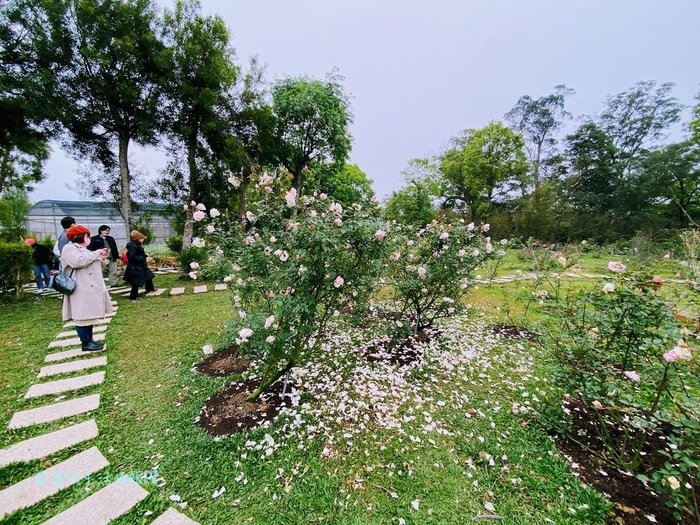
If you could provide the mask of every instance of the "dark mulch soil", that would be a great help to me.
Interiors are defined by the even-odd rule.
[[[531,332],[526,328],[513,325],[503,324],[493,325],[492,329],[495,334],[506,339],[524,339],[530,341],[536,340],[536,335]]]
[[[214,437],[232,435],[261,425],[266,421],[271,421],[278,415],[282,408],[291,406],[291,400],[289,395],[281,396],[284,384],[283,380],[276,382],[255,402],[246,401],[246,397],[260,384],[258,380],[249,380],[231,384],[210,398],[203,407],[198,418],[198,424]],[[287,387],[287,393],[289,393],[293,385],[289,383]]]
[[[568,402],[567,406],[571,410],[573,427],[569,436],[556,436],[557,446],[579,466],[574,470],[586,484],[605,494],[615,505],[608,520],[609,525],[647,525],[651,523],[645,515],[653,515],[659,524],[671,524],[675,523],[671,509],[665,506],[664,501],[635,477],[621,471],[592,454],[590,449],[603,454],[603,445],[595,431],[597,420],[594,414],[573,402]],[[646,453],[639,471],[649,476],[668,459],[659,452],[669,445],[660,433],[649,435],[644,449]]]
[[[384,339],[376,341],[372,341],[368,346],[364,347],[362,354],[365,359],[370,362],[377,362],[400,366],[412,364],[422,358],[422,351],[418,345],[428,343],[433,339],[439,336],[440,331],[436,329],[425,329],[401,341],[392,343],[389,339]]]
[[[214,353],[193,366],[194,370],[200,373],[213,377],[222,377],[234,374],[239,374],[245,371],[249,368],[250,364],[249,360],[238,356],[238,347],[234,345],[222,350]]]

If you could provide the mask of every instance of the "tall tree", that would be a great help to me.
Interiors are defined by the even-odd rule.
[[[306,184],[308,191],[316,191],[325,193],[331,198],[346,207],[356,204],[367,204],[374,195],[371,179],[355,164],[345,164],[339,170],[337,165],[320,164],[312,164],[308,172]]]
[[[673,144],[650,152],[642,159],[640,171],[636,178],[641,186],[650,187],[649,194],[651,198],[662,199],[671,204],[677,222],[680,227],[687,227],[697,215],[700,204],[700,145],[690,140]]]
[[[460,136],[453,139],[453,146],[443,155],[441,169],[447,185],[444,189],[445,205],[463,207],[468,211],[473,221],[485,216],[492,202],[498,197],[507,195],[514,185],[520,184],[527,171],[527,160],[523,150],[524,144],[522,136],[498,122],[493,122],[483,128],[467,130]]]
[[[348,97],[344,93],[339,76],[330,74],[326,81],[314,80],[305,77],[287,78],[277,82],[272,88],[273,109],[277,119],[278,155],[279,163],[289,171],[293,178],[293,186],[299,195],[303,195],[303,172],[311,162],[334,163],[340,166],[347,160],[351,147],[351,138],[348,130],[352,119]]]
[[[663,83],[659,85],[654,81],[641,81],[624,92],[608,97],[605,108],[597,120],[598,127],[609,136],[614,146],[619,152],[619,161],[624,163],[626,170],[632,167],[635,158],[644,147],[648,148],[657,144],[659,140],[665,136],[670,126],[679,121],[682,107],[678,100],[671,95],[673,83]]]
[[[405,187],[393,192],[386,203],[384,214],[387,220],[395,220],[398,222],[410,224],[421,228],[436,218],[436,212],[433,203],[432,196],[425,182],[411,182]]]
[[[575,92],[563,85],[556,85],[552,94],[535,99],[527,95],[521,97],[514,106],[505,116],[515,130],[521,133],[525,139],[525,147],[528,154],[530,163],[531,179],[535,189],[539,186],[544,165],[553,152],[556,143],[555,134],[561,127],[565,119],[571,118],[571,114],[565,110],[566,98]]]
[[[59,35],[52,33],[49,22],[56,14],[62,12],[60,6],[52,6],[46,17],[36,17],[36,0],[8,0],[0,4],[0,115],[0,192],[7,188],[30,188],[30,184],[41,181],[44,177],[43,166],[48,157],[48,139],[51,134],[51,121],[56,115],[57,108],[53,94],[55,90],[55,64],[59,61],[64,49]]]
[[[200,14],[200,3],[196,0],[177,0],[172,11],[166,11],[164,18],[164,34],[170,57],[170,67],[164,83],[167,100],[167,131],[173,142],[174,150],[183,149],[186,155],[186,174],[174,168],[169,172],[182,183],[185,201],[204,202],[210,206],[216,204],[209,199],[212,173],[207,158],[212,156],[208,138],[219,141],[212,136],[224,129],[226,99],[236,81],[238,70],[232,60],[233,51],[229,44],[228,30],[220,17],[205,17]],[[193,223],[189,215],[183,235],[183,248],[189,248],[193,234]]]
[[[132,177],[129,167],[129,147],[132,142],[144,145],[154,143],[162,124],[161,119],[162,77],[166,66],[165,47],[155,34],[156,12],[149,0],[66,0],[59,2],[48,0],[36,0],[38,18],[49,18],[52,33],[61,35],[62,42],[67,42],[67,57],[63,58],[58,76],[58,90],[62,103],[59,119],[67,132],[66,145],[75,155],[100,163],[108,173],[118,165],[120,188],[119,208],[127,230],[131,228],[133,208],[131,187]],[[51,13],[55,5],[65,5],[65,11],[59,14]]]

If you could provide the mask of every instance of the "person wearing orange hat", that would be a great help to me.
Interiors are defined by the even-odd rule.
[[[143,244],[147,237],[142,233],[137,230],[131,230],[131,240],[126,246],[128,261],[124,276],[124,280],[132,286],[129,298],[132,300],[138,300],[138,287],[145,285],[145,292],[148,293],[155,290],[153,282],[154,275],[150,270],[147,265],[148,254],[146,254]]]
[[[93,340],[93,326],[98,319],[102,319],[109,313],[113,312],[113,306],[103,278],[103,268],[107,265],[108,249],[91,251],[87,248],[90,243],[90,232],[85,226],[74,224],[68,228],[66,235],[68,242],[61,251],[62,272],[77,281],[75,291],[70,295],[64,295],[62,313],[64,321],[72,320],[81,342],[83,351],[95,351],[103,349],[103,344]]]
[[[28,238],[24,241],[24,245],[31,247],[33,251],[32,255],[33,261],[33,268],[35,279],[37,285],[38,293],[42,293],[49,290],[50,280],[50,268],[52,264],[52,254],[50,249],[44,245],[37,243],[36,239]]]

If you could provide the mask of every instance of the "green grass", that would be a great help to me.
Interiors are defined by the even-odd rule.
[[[444,423],[447,434],[423,434],[409,423],[405,433],[369,427],[363,438],[350,447],[341,437],[334,445],[338,455],[321,457],[327,441],[290,438],[269,457],[245,447],[246,440],[260,441],[267,430],[261,429],[214,441],[193,422],[207,399],[237,377],[212,379],[194,373],[191,366],[202,359],[201,347],[208,342],[219,348],[227,342],[224,327],[232,312],[229,293],[191,294],[192,281],[179,281],[176,275],[155,276],[156,288],[185,286],[189,291],[183,296],[149,298],[135,303],[117,296],[120,308],[107,333],[107,376],[105,384],[66,397],[98,392],[103,396],[96,417],[101,435],[93,442],[110,462],[105,477],[92,478],[6,520],[7,524],[38,524],[72,505],[120,474],[158,470],[158,484],[143,482],[150,496],[115,524],[150,523],[155,515],[174,505],[171,496],[178,495],[188,506],[180,510],[202,523],[348,523],[352,524],[395,523],[466,523],[486,511],[486,503],[491,501],[506,523],[604,524],[609,505],[599,493],[582,486],[559,456],[547,434],[528,416],[512,412],[512,403],[529,404],[531,413],[536,413],[553,392],[545,379],[546,358],[540,350],[519,342],[488,343],[460,377],[450,376],[434,362],[411,374],[410,383],[422,397],[450,401],[433,415]],[[4,427],[14,411],[45,403],[50,399],[21,400],[42,364],[48,343],[62,328],[59,300],[46,297],[29,297],[0,305],[0,403]],[[537,319],[537,307],[524,320],[521,300],[532,292],[532,282],[516,282],[503,285],[481,285],[470,291],[467,301],[490,322],[531,323]],[[46,459],[0,469],[0,489],[88,448],[83,444]],[[34,428],[0,432],[2,446],[84,420],[85,416]],[[510,252],[498,274],[526,271],[523,262]],[[608,259],[581,259],[585,273],[603,272]],[[562,280],[561,292],[599,284],[586,279]],[[223,485],[227,491],[214,500],[211,495]],[[454,349],[474,341],[467,335]],[[670,298],[680,288],[664,287]],[[411,510],[413,500],[420,500],[419,511]],[[322,403],[323,398],[308,398],[309,403]],[[279,421],[267,433],[279,429]]]

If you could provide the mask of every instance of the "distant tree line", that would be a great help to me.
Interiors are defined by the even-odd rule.
[[[24,189],[41,180],[51,141],[59,141],[69,154],[92,163],[81,182],[85,195],[113,201],[118,207],[128,230],[132,224],[135,196],[157,198],[176,204],[193,201],[212,207],[232,208],[245,217],[251,174],[261,170],[285,170],[297,192],[324,191],[336,193],[339,200],[366,200],[373,196],[370,180],[355,166],[346,164],[352,141],[348,130],[353,116],[339,75],[333,71],[320,81],[302,76],[282,79],[269,86],[265,82],[263,70],[254,59],[245,70],[236,63],[228,29],[219,16],[204,16],[197,0],[176,0],[172,8],[160,11],[152,0],[8,0],[0,5],[0,180],[0,190]],[[143,146],[167,144],[169,163],[155,185],[145,184],[139,170],[130,164],[129,150],[135,144]],[[187,244],[192,234],[191,218],[183,214],[184,240]]]
[[[523,95],[504,117],[504,122],[493,122],[481,129],[470,129],[455,137],[447,150],[433,158],[412,160],[404,172],[405,187],[395,192],[387,201],[386,214],[391,219],[425,224],[439,213],[463,213],[471,220],[489,222],[495,235],[535,238],[545,241],[571,241],[591,238],[603,242],[629,237],[640,231],[651,233],[695,226],[700,218],[700,104],[696,105],[684,139],[673,143],[665,142],[670,127],[680,121],[683,106],[672,94],[672,84],[643,81],[621,93],[608,97],[599,116],[579,118],[580,124],[571,134],[561,137],[561,130],[571,115],[566,109],[566,100],[574,91],[564,86],[556,86],[552,94],[538,98]]]

